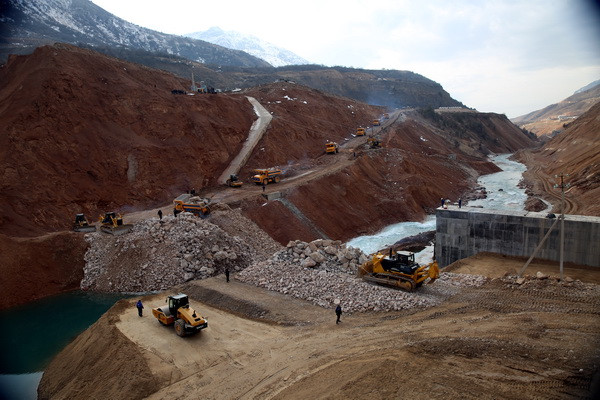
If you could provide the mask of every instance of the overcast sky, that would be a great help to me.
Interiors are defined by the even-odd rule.
[[[165,0],[91,0],[96,4],[119,17],[141,26],[171,34],[183,34],[202,31],[214,26],[252,35],[293,52],[313,63],[373,69],[393,69],[414,71],[440,83],[452,97],[480,111],[504,113],[511,118],[539,109],[568,97],[576,90],[600,78],[600,16],[593,0],[452,0],[307,0],[292,3],[279,0],[233,1]]]

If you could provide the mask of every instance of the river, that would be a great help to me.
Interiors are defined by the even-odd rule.
[[[490,157],[491,161],[503,170],[496,173],[481,176],[478,180],[478,185],[486,188],[488,198],[469,201],[469,206],[500,210],[524,210],[527,197],[525,190],[517,187],[527,166],[508,158],[513,154],[502,154]],[[360,249],[368,255],[395,243],[404,238],[436,229],[435,215],[430,215],[420,222],[403,222],[391,225],[386,227],[376,234],[357,237],[348,241],[347,245]],[[414,256],[418,264],[426,264],[432,261],[434,246],[430,245]],[[456,201],[459,199],[450,199]]]

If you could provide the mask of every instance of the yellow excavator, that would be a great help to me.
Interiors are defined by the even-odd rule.
[[[203,317],[189,305],[189,300],[187,295],[183,294],[177,294],[179,295],[169,296],[166,301],[168,305],[164,307],[151,309],[154,316],[163,326],[173,325],[177,335],[181,337],[199,332],[201,330],[207,328],[208,324],[207,319]]]
[[[437,262],[435,261],[427,265],[419,266],[415,261],[413,252],[401,251],[394,253],[391,248],[388,256],[381,253],[377,253],[373,255],[372,259],[360,266],[358,273],[366,281],[372,282],[405,290],[409,292],[420,286],[425,282],[429,284],[433,283],[439,276],[439,270]]]

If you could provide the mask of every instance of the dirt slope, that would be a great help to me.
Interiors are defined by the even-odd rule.
[[[571,214],[600,216],[600,203],[598,199],[600,195],[600,138],[598,134],[600,127],[600,104],[597,104],[580,117],[565,131],[548,142],[541,148],[535,151],[523,151],[520,156],[528,167],[528,171],[524,175],[528,181],[533,191],[542,195],[553,204],[553,212],[560,212],[561,190],[554,188],[554,184],[560,184],[560,180],[554,175],[567,174],[564,181],[571,186],[565,190],[565,212]]]
[[[208,317],[209,327],[196,336],[180,339],[171,328],[161,326],[152,316],[137,317],[133,300],[121,302],[96,324],[73,342],[55,359],[42,378],[39,390],[40,398],[88,397],[110,395],[119,386],[119,397],[160,399],[165,398],[251,399],[258,398],[291,399],[324,398],[379,399],[385,398],[445,399],[556,399],[593,398],[593,378],[598,372],[600,352],[599,286],[577,282],[560,285],[554,279],[528,280],[522,285],[515,284],[514,278],[497,278],[479,287],[466,287],[438,307],[413,309],[402,312],[344,314],[340,325],[335,325],[333,309],[320,308],[303,301],[236,282],[227,283],[221,278],[194,282],[178,289],[192,295],[192,305]],[[475,260],[467,265],[471,273],[480,272],[473,265],[493,266],[496,273],[518,269],[522,261],[489,256],[484,260]],[[89,364],[102,354],[116,350],[135,359],[135,373],[130,373],[134,366],[130,359],[102,365],[102,376],[92,376]],[[107,331],[121,339],[99,347],[96,343]],[[147,307],[163,304],[162,294],[143,298]],[[428,296],[425,287],[413,296]]]

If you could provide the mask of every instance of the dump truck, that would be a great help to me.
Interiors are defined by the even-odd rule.
[[[252,178],[253,182],[254,182],[258,185],[265,185],[271,183],[278,183],[281,178],[282,170],[277,168],[271,168],[267,169],[255,169],[254,172],[255,174]]]
[[[375,126],[380,126],[380,121],[379,119],[375,119],[374,121],[373,119],[372,125]]]
[[[102,232],[114,235],[119,235],[127,233],[133,228],[133,224],[124,224],[123,218],[121,214],[117,214],[114,212],[107,212],[103,217],[102,214],[99,218],[101,225],[100,229]]]
[[[329,141],[325,145],[325,150],[326,154],[335,154],[339,152],[339,147],[337,143]]]
[[[243,184],[244,183],[240,180],[239,179],[237,175],[233,174],[232,173],[228,179],[227,178],[226,184],[227,186],[232,187],[241,187]]]
[[[388,256],[379,252],[373,255],[371,259],[360,266],[358,273],[364,280],[408,291],[412,291],[426,282],[429,284],[433,283],[439,276],[439,269],[436,261],[426,265],[420,266],[415,262],[414,253],[406,251],[401,251],[394,253],[391,248]]]
[[[366,132],[365,128],[359,127],[356,132],[356,136],[363,136],[367,133]]]
[[[177,197],[174,201],[174,214],[176,215],[182,212],[189,212],[193,214],[202,218],[207,217],[210,213],[210,199],[206,198],[202,198],[194,195],[190,193],[186,193]]]
[[[166,326],[173,325],[177,335],[181,337],[199,332],[203,329],[207,328],[208,324],[207,319],[203,317],[189,305],[189,300],[187,295],[182,293],[172,296],[168,296],[166,300],[167,306],[160,307],[151,309],[153,316],[158,320],[160,324]]]
[[[389,119],[389,113],[384,113],[383,115],[383,119],[385,120]]]
[[[91,225],[85,217],[84,214],[76,214],[74,223],[73,230],[77,232],[94,232],[96,231],[96,227],[95,225]]]

